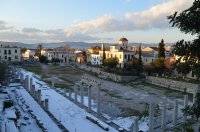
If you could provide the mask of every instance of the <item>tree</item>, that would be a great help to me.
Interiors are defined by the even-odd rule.
[[[160,58],[150,63],[150,66],[146,67],[147,71],[150,73],[159,73],[159,74],[163,73],[165,69],[164,58]]]
[[[4,63],[0,63],[0,82],[3,81],[4,81],[6,73],[6,70],[8,66]]]
[[[184,76],[190,72],[190,67],[188,63],[179,63],[177,64],[176,65],[177,71],[178,73],[182,73]]]
[[[43,45],[42,44],[38,44],[37,48],[38,52],[38,56],[40,59],[41,55],[41,52],[43,48]]]
[[[102,64],[104,65],[106,57],[105,50],[105,44],[102,44],[103,55],[102,58]]]
[[[131,60],[126,63],[126,66],[127,70],[136,69],[137,71],[140,66],[139,64],[138,66],[138,62],[139,60],[135,57],[134,56]]]
[[[168,16],[168,18],[173,27],[178,27],[179,30],[184,33],[193,35],[198,36],[193,41],[189,42],[182,40],[178,41],[174,47],[173,53],[179,56],[180,56],[176,64],[178,65],[184,61],[184,63],[190,67],[189,69],[192,71],[199,71],[200,59],[200,23],[199,25],[200,19],[200,0],[196,0],[192,3],[194,4],[189,8],[185,10],[179,14],[176,12],[172,15]],[[194,76],[195,75],[198,77],[200,77],[200,72],[194,72]]]
[[[165,58],[165,46],[163,38],[159,44],[158,51],[158,58]]]
[[[139,47],[139,52],[138,65],[142,65],[142,60],[141,56],[142,56],[141,43]]]
[[[195,97],[195,103],[191,106],[187,106],[187,107],[182,109],[183,112],[185,116],[191,116],[193,119],[194,117],[198,120],[200,116],[200,93],[197,93]]]
[[[118,58],[114,57],[115,58],[109,58],[105,59],[104,65],[108,67],[109,68],[116,68],[116,67],[118,64]]]
[[[43,55],[42,54],[39,58],[39,61],[42,63],[47,63],[48,61],[47,57]]]
[[[25,47],[21,48],[21,53],[25,53],[27,49],[28,48]]]

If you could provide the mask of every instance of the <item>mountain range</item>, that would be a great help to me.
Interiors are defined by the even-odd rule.
[[[41,43],[45,49],[48,48],[54,48],[63,46],[67,45],[73,48],[78,49],[85,49],[91,46],[101,46],[101,43],[94,43],[78,42],[57,42],[55,43]],[[0,45],[7,46],[7,45],[12,46],[24,47],[30,49],[36,49],[38,45],[39,44],[28,44],[20,42],[6,42],[0,41]],[[143,46],[158,46],[158,44],[154,43],[138,43],[130,42],[129,45],[134,46],[139,46],[141,44]],[[167,45],[171,46],[175,44],[176,43],[168,43],[165,45]],[[113,43],[107,43],[104,45],[108,46]]]

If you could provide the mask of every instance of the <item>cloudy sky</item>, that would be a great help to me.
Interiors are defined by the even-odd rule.
[[[175,28],[171,28],[166,17],[176,11],[182,11],[192,5],[193,0],[0,0],[0,41],[13,41],[29,43],[50,42],[75,41],[94,42],[109,42],[113,43],[117,42],[120,37],[124,36],[131,42],[158,43],[162,37],[166,42],[175,42],[181,39],[192,40],[193,36],[184,34]]]

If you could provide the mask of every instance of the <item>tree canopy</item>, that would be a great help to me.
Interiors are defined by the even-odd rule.
[[[159,44],[158,49],[158,58],[165,58],[165,46],[163,38]]]
[[[168,16],[168,18],[173,27],[177,27],[182,32],[188,34],[194,35],[197,38],[192,41],[186,42],[188,41],[181,40],[176,43],[176,45],[174,45],[174,49],[173,52],[180,57],[177,62],[176,65],[177,66],[184,62],[185,64],[185,65],[189,66],[190,71],[193,71],[195,76],[196,75],[199,79],[200,75],[200,32],[200,0],[196,0],[192,3],[194,4],[189,8],[178,14],[178,12],[176,12],[172,15]]]
[[[9,67],[4,63],[0,63],[0,82],[3,81],[4,81],[7,67]]]
[[[113,58],[109,58],[105,59],[104,64],[106,66],[109,68],[116,68],[116,67],[118,64],[118,58],[114,57]]]

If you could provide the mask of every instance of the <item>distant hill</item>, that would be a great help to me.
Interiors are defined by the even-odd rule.
[[[77,49],[81,49],[88,48],[88,47],[96,45],[101,46],[101,43],[94,43],[78,42],[58,42],[56,43],[42,43],[44,48],[52,48],[59,47],[63,46],[68,45],[73,48]],[[0,41],[0,45],[7,45],[14,46],[23,47],[21,48],[25,47],[30,49],[34,49],[38,47],[36,46],[39,44],[29,44],[18,42],[4,42]],[[158,44],[152,43],[134,43],[130,42],[129,45],[134,46],[139,46],[141,44],[143,46],[158,46]],[[168,45],[174,45],[174,43],[168,43],[170,44],[165,44]],[[109,46],[109,43],[107,43],[106,46]]]

